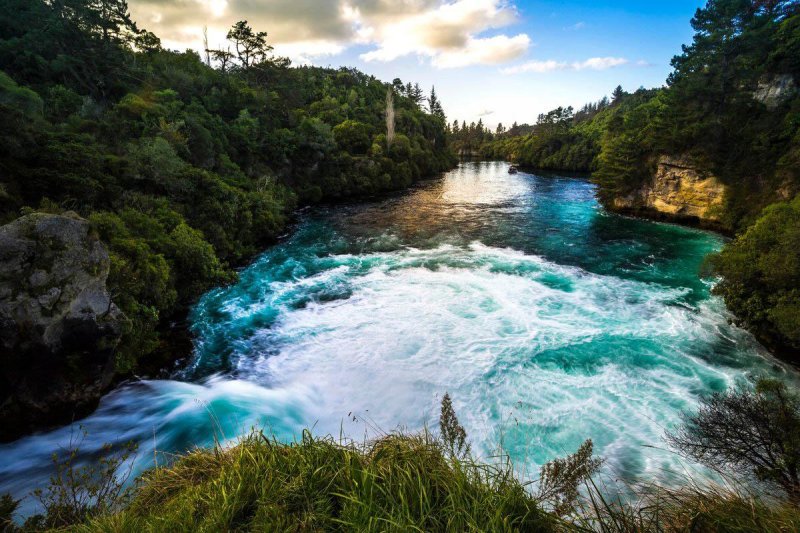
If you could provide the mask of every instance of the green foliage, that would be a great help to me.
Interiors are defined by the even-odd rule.
[[[85,464],[79,464],[80,447],[87,434],[81,430],[79,435],[74,435],[63,454],[53,453],[54,474],[50,478],[49,485],[44,489],[37,489],[32,494],[40,503],[43,513],[29,518],[25,521],[24,530],[29,531],[62,528],[81,523],[93,517],[116,511],[125,503],[129,495],[127,482],[132,473],[133,465],[132,460],[137,448],[132,442],[119,445],[105,444],[97,457]]]
[[[5,494],[0,497],[0,532],[10,532],[15,529],[13,517],[19,506],[20,501],[15,499],[9,494]]]
[[[363,446],[338,444],[330,438],[314,438],[307,431],[300,442],[284,445],[257,433],[245,438],[235,448],[193,451],[172,466],[155,469],[145,474],[132,502],[122,512],[93,519],[77,531],[140,531],[144,530],[197,531],[460,531],[556,531],[556,521],[541,510],[506,464],[492,465],[450,460],[442,443],[428,434],[412,436],[391,435]]]
[[[157,37],[136,27],[123,0],[53,2],[42,0],[0,0],[0,220],[11,221],[25,206],[39,206],[45,198],[60,209],[71,209],[92,220],[111,252],[110,290],[130,322],[116,362],[120,372],[130,371],[161,346],[161,332],[206,290],[234,278],[231,268],[252,256],[281,235],[296,204],[326,201],[390,191],[452,166],[453,159],[445,145],[443,124],[420,108],[420,101],[398,94],[394,104],[403,117],[396,127],[405,139],[389,159],[380,134],[386,128],[384,113],[388,85],[353,69],[289,68],[286,60],[271,56],[266,34],[240,21],[229,32],[233,51],[227,65],[208,66],[194,53],[162,50]]]
[[[712,264],[716,272],[723,277],[713,290],[723,297],[728,306],[742,323],[771,345],[781,345],[796,351],[800,350],[800,195],[792,201],[774,204],[765,209],[753,226],[729,244],[718,254],[712,258]]]
[[[454,149],[468,155],[509,159],[521,165],[542,169],[592,172],[601,202],[613,209],[616,200],[643,189],[654,175],[658,161],[663,155],[688,157],[703,171],[715,176],[727,187],[718,225],[734,233],[746,233],[731,244],[713,261],[724,280],[715,288],[741,322],[773,348],[788,354],[800,350],[800,295],[797,288],[800,263],[797,258],[797,215],[785,200],[800,193],[800,59],[800,3],[787,1],[711,0],[693,17],[694,39],[673,61],[667,88],[629,93],[617,86],[611,98],[587,105],[574,115],[571,108],[559,108],[540,116],[535,126],[517,125],[491,133],[479,125],[452,124],[450,138]]]
[[[678,488],[660,486],[650,483],[639,484],[631,488],[637,493],[638,500],[632,504],[611,499],[592,483],[587,502],[582,504],[575,522],[577,531],[601,531],[611,533],[678,533],[693,532],[726,533],[788,533],[800,530],[800,509],[792,503],[761,498],[740,487],[728,488],[717,486],[703,486],[695,484],[691,479],[687,479]]]
[[[333,134],[337,144],[340,149],[353,154],[363,155],[368,151],[372,144],[370,136],[370,128],[365,124],[352,120],[346,120],[333,128]]]

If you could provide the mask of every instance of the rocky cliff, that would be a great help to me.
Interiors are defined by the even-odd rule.
[[[112,301],[106,286],[110,263],[107,250],[94,234],[88,222],[73,214],[57,215],[36,213],[27,215],[0,228],[0,440],[9,440],[31,430],[51,424],[67,422],[90,411],[110,384],[114,374],[114,350],[122,332],[124,317]]]
[[[695,223],[705,226],[724,229],[720,219],[726,188],[715,176],[705,173],[698,169],[688,157],[661,156],[658,161],[656,174],[641,187],[626,196],[614,198],[613,209],[624,212],[630,212],[674,221]]]

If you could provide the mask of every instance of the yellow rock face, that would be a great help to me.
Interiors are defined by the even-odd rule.
[[[629,196],[614,199],[614,206],[619,209],[651,209],[667,215],[679,217],[692,217],[705,221],[718,221],[725,192],[725,186],[714,176],[700,173],[686,157],[661,156],[656,174],[650,182]]]

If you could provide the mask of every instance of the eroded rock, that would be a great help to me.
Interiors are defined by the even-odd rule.
[[[60,215],[33,213],[0,228],[0,393],[0,440],[8,440],[36,428],[69,421],[90,411],[110,384],[114,374],[114,351],[120,337],[125,318],[112,301],[106,286],[110,263],[107,249],[93,232],[88,222],[71,213]]]
[[[656,175],[640,188],[627,196],[614,198],[614,208],[624,211],[651,211],[664,217],[679,220],[695,219],[699,222],[714,225],[719,223],[726,189],[719,179],[698,169],[688,157],[663,156],[659,158]]]

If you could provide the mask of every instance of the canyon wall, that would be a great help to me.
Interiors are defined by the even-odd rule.
[[[687,156],[661,156],[658,161],[656,174],[641,187],[626,196],[614,198],[613,208],[618,211],[632,213],[680,222],[693,222],[704,226],[722,228],[721,216],[726,187],[714,176],[699,170]]]

